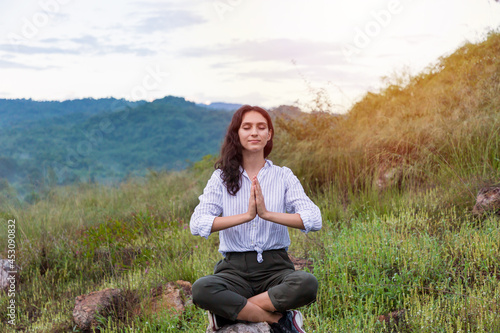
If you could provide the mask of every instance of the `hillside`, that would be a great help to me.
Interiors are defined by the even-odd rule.
[[[343,117],[322,113],[305,114],[293,121],[277,123],[282,133],[273,153],[278,161],[292,167],[318,191],[335,187],[336,191],[353,192],[368,190],[392,173],[390,184],[397,188],[426,188],[440,185],[443,179],[470,195],[482,183],[499,182],[500,158],[499,154],[500,106],[500,35],[492,32],[483,42],[476,44],[467,44],[437,62],[418,75],[413,76],[403,73],[388,80],[387,86],[379,92],[369,92]]]
[[[144,102],[134,103],[112,99],[56,102],[36,102],[28,100],[0,100],[0,111],[3,129],[0,133],[2,148],[0,152],[0,178],[16,186],[22,196],[33,191],[40,192],[47,187],[81,181],[116,182],[131,174],[144,175],[148,169],[157,170],[161,169],[178,170],[183,168],[207,154],[216,153],[232,113],[225,111],[210,110],[198,106],[181,98],[169,96],[149,103]]]

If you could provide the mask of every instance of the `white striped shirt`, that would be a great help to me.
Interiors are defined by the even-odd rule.
[[[267,211],[286,213],[298,213],[301,217],[305,228],[304,232],[321,230],[322,224],[321,211],[306,195],[299,180],[289,168],[276,166],[267,158],[264,167],[259,171],[257,178],[261,187]],[[230,195],[222,181],[221,176],[222,171],[218,169],[214,171],[203,192],[199,197],[200,202],[195,209],[190,221],[190,228],[193,235],[198,235],[206,238],[210,235],[214,219],[219,216],[231,216],[248,212],[249,197],[252,183],[247,174],[240,165],[240,171],[243,171],[240,189],[235,196]],[[258,255],[258,261],[262,263],[262,251],[284,248],[288,249],[290,242],[288,227],[259,218],[258,214],[254,219],[248,222],[219,231],[220,244],[219,251],[224,257],[227,252],[239,252],[256,251]]]

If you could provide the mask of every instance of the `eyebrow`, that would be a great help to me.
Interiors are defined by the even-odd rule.
[[[243,126],[248,124],[249,125],[254,124],[255,123],[249,122],[244,122],[240,125]],[[267,123],[265,122],[258,122],[255,124],[259,125],[263,124],[267,126]]]

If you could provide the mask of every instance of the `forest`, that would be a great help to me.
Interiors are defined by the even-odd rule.
[[[140,101],[133,102],[111,98],[105,99],[87,99],[63,101],[0,100],[0,191],[28,202],[34,202],[54,186],[82,182],[93,182],[116,184],[132,175],[144,175],[150,170],[181,170],[208,154],[217,153],[232,112],[222,109],[224,105],[220,104],[218,109],[204,107],[179,97],[168,96],[151,102]]]

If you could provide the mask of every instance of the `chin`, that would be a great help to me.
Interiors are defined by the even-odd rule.
[[[263,151],[264,149],[264,147],[260,148],[258,148],[244,149],[250,152],[254,152],[252,153]]]

